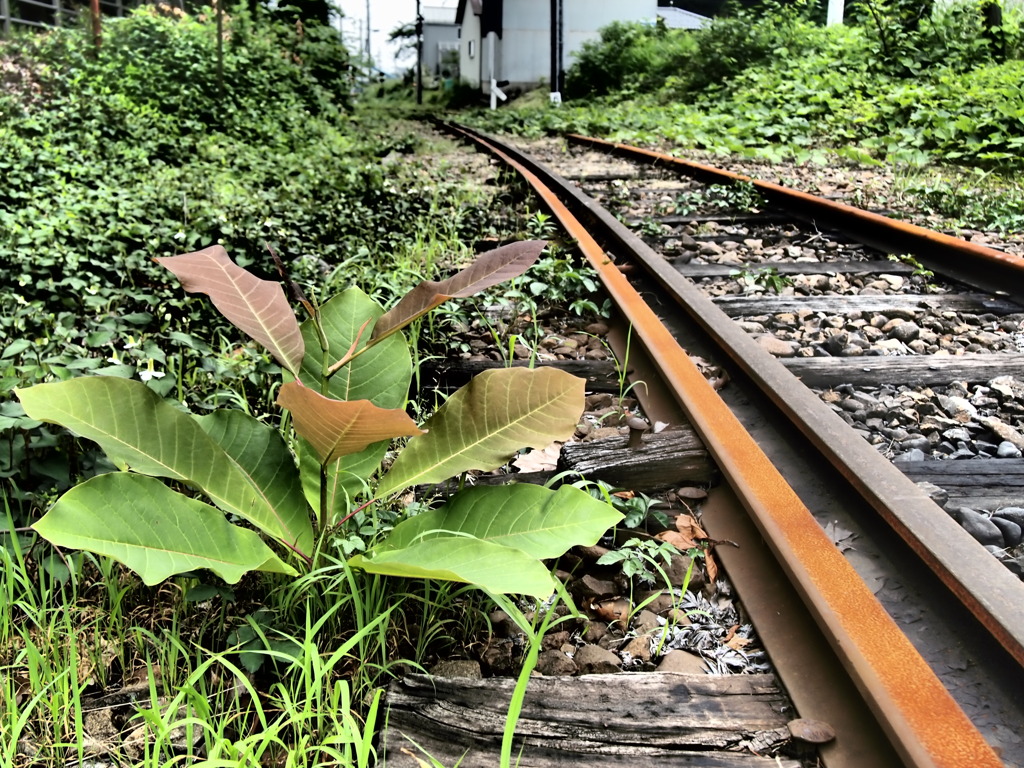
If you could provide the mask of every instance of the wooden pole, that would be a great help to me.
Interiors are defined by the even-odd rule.
[[[101,15],[100,6],[100,0],[91,0],[90,7],[91,11],[92,31],[94,46],[97,50],[101,47],[102,37]]]

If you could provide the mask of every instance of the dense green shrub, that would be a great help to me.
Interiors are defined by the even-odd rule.
[[[499,111],[479,119],[489,127],[529,134],[574,130],[639,144],[673,143],[680,146],[782,159],[824,159],[827,150],[861,161],[873,156],[921,163],[929,160],[1018,170],[1024,163],[1024,91],[1021,87],[1021,9],[1006,8],[1001,33],[1007,61],[999,61],[984,30],[976,4],[968,3],[943,8],[910,24],[905,16],[894,15],[886,22],[899,26],[903,46],[898,59],[882,55],[879,30],[872,20],[825,28],[814,22],[812,10],[800,4],[781,8],[771,6],[714,19],[705,29],[678,32],[639,25],[613,25],[583,51],[567,78],[579,88],[591,77],[597,85],[588,93],[589,103],[569,101],[557,109]]]
[[[567,98],[578,98],[618,92],[649,91],[657,88],[670,76],[678,73],[680,65],[693,60],[696,50],[693,36],[687,30],[670,30],[661,25],[653,26],[630,22],[614,22],[601,30],[599,40],[588,42],[574,56],[576,60],[567,73],[565,90]]]
[[[783,58],[796,57],[815,45],[816,32],[821,28],[810,19],[816,12],[815,7],[807,2],[779,4],[770,1],[755,8],[737,7],[735,12],[718,17],[701,30],[669,29],[662,24],[615,22],[601,30],[599,40],[585,43],[566,76],[566,96],[572,98],[619,93],[641,93],[655,91],[670,82],[670,92],[679,95],[724,82],[749,67]]]
[[[165,16],[149,9],[105,24],[104,46],[96,56],[86,30],[53,30],[0,44],[12,86],[0,93],[0,309],[0,431],[23,424],[9,395],[11,388],[93,372],[140,378],[164,394],[173,389],[194,408],[208,408],[228,397],[265,412],[273,401],[274,362],[228,341],[207,346],[196,339],[217,339],[223,324],[204,302],[183,298],[152,259],[220,243],[242,264],[269,277],[276,273],[266,245],[276,248],[290,272],[315,297],[331,278],[389,296],[416,281],[423,266],[408,263],[432,230],[470,240],[481,232],[485,204],[445,198],[460,182],[435,179],[405,155],[419,141],[408,132],[349,110],[345,49],[330,29],[279,24],[237,13],[226,23],[223,94],[216,74],[216,24],[201,17]],[[35,426],[32,433],[3,432],[0,438],[0,495],[7,494],[6,477],[19,476],[18,487],[28,490],[41,480],[20,475],[46,466],[35,453],[56,445],[56,434]],[[64,488],[83,461],[54,458],[48,478]],[[405,270],[389,269],[389,262],[405,257]]]
[[[871,60],[876,70],[902,77],[917,76],[934,68],[946,68],[962,72],[993,61],[1020,56],[1020,9],[1010,6],[1004,10],[1002,27],[994,31],[986,28],[982,2],[961,2],[950,4],[937,4],[924,0],[860,0],[850,6],[851,19],[864,29],[871,43]]]

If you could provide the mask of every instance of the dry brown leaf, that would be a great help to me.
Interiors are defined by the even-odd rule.
[[[554,471],[557,467],[563,442],[555,441],[543,449],[522,453],[511,464],[522,473]]]
[[[734,650],[741,651],[753,641],[749,638],[744,637],[736,635],[724,644]]]
[[[629,601],[621,597],[594,603],[593,608],[598,618],[608,622],[621,621],[626,621],[629,615],[631,606]]]
[[[676,519],[676,527],[679,532],[692,540],[707,539],[708,535],[700,526],[692,515],[679,515]]]
[[[692,539],[676,531],[667,530],[656,534],[655,538],[668,543],[680,550],[684,552],[697,546],[697,543]]]
[[[430,768],[428,763],[421,759],[406,747],[401,747],[400,752],[412,758],[416,763],[419,768]]]
[[[622,499],[627,500],[631,499],[635,497],[635,493],[632,491],[621,491],[610,494],[616,497]]]
[[[709,551],[705,553],[705,563],[707,575],[707,581],[712,584],[716,581],[718,572],[717,564],[712,553]]]

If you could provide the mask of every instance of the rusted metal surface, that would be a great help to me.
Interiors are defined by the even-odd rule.
[[[967,558],[964,553],[976,550],[976,542],[907,477],[858,436],[775,358],[768,355],[692,283],[597,203],[569,185],[563,191],[572,198],[578,211],[583,211],[669,291],[694,322],[698,324],[737,365],[873,507],[1020,665],[1024,666],[1024,586],[993,558]]]
[[[538,175],[542,172],[547,182],[558,181],[556,176],[518,152],[457,127],[458,131],[518,169],[579,245],[647,353],[662,372],[677,401],[701,436],[773,553],[887,735],[904,764],[914,766],[1000,766],[1001,762],[865,584],[833,545],[795,492],[791,489],[664,326],[582,224]],[[585,212],[596,213],[600,207],[577,191],[577,201]]]
[[[835,728],[836,739],[817,748],[828,768],[862,768],[867,765],[892,766],[900,763],[887,737],[858,694],[850,677],[835,674],[841,665],[799,597],[777,565],[774,557],[735,495],[726,485],[712,489],[708,498],[701,506],[701,524],[713,539],[730,542],[715,549],[715,557],[722,563],[744,606],[787,689],[796,711],[803,717],[827,722]],[[687,418],[641,346],[630,343],[628,327],[616,313],[613,317],[607,340],[617,359],[624,362],[635,395],[649,419],[672,424]]]
[[[633,159],[666,166],[706,183],[720,183],[749,182],[771,203],[804,218],[850,234],[860,241],[894,253],[913,252],[923,264],[940,269],[949,276],[1003,295],[1024,295],[1024,259],[938,232],[782,186],[651,150],[570,133],[566,138],[573,142],[615,153]]]

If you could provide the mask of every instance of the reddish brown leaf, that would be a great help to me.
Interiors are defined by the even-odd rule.
[[[396,437],[423,433],[402,409],[383,409],[366,400],[342,401],[329,399],[293,380],[281,387],[277,404],[291,411],[295,431],[310,443],[322,464],[327,464],[347,455],[358,452],[375,442]]]
[[[450,298],[469,296],[522,274],[537,260],[546,245],[545,241],[524,241],[514,243],[486,252],[467,267],[444,281],[423,281],[399,301],[397,305],[378,319],[372,334],[374,341],[392,334]]]
[[[232,323],[262,345],[286,368],[295,374],[299,370],[304,354],[304,344],[299,324],[280,284],[258,278],[233,262],[222,246],[215,245],[203,250],[177,256],[158,258],[154,260],[174,273],[186,291],[207,294],[220,312]]]
[[[709,551],[705,553],[705,563],[708,583],[713,583],[717,580],[718,569],[717,564],[712,552]]]
[[[630,602],[624,598],[620,597],[602,601],[594,604],[593,608],[597,617],[604,621],[611,623],[611,622],[620,621],[624,622],[628,619],[631,607]]]
[[[697,544],[693,539],[688,537],[683,534],[676,531],[667,530],[656,534],[655,538],[668,543],[680,550],[684,552],[697,546]]]
[[[708,539],[708,535],[700,526],[692,516],[681,514],[676,519],[676,528],[682,535],[692,540]]]

